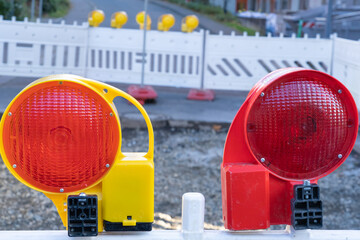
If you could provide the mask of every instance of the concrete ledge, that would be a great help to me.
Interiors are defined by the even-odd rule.
[[[135,112],[128,112],[130,113],[125,113],[121,114],[120,119],[121,127],[124,128],[131,128],[129,129],[136,128],[146,128],[146,123],[143,117],[139,113]],[[149,116],[153,126],[153,128],[157,128],[166,127],[168,124],[168,119],[165,115],[161,114],[151,113]]]
[[[229,127],[231,123],[225,122],[212,122],[200,121],[186,120],[172,119],[165,116],[166,115],[150,113],[149,116],[151,120],[154,129],[169,127],[174,128],[186,128],[213,129],[216,131]],[[144,120],[140,114],[134,112],[130,112],[121,115],[120,120],[122,129],[137,129],[141,128],[142,129],[146,128],[146,124]]]
[[[280,230],[240,231],[239,232],[231,231],[225,231],[207,230],[197,233],[190,232],[190,233],[178,230],[155,230],[150,232],[126,232],[100,233],[96,238],[90,237],[81,237],[75,239],[132,239],[137,240],[141,239],[148,240],[193,240],[197,239],[210,240],[217,240],[221,239],[225,240],[229,239],[238,240],[256,239],[263,240],[279,240],[283,239],[294,240],[341,240],[345,239],[350,240],[360,240],[360,230],[302,230],[298,231]],[[66,231],[0,231],[0,239],[23,240],[31,239],[42,240],[68,240],[69,238]]]

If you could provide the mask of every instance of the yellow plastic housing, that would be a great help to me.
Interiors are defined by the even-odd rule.
[[[175,22],[175,17],[171,14],[165,14],[161,16],[160,15],[158,22],[158,30],[161,31],[168,31],[174,26]]]
[[[139,12],[136,16],[136,21],[139,25],[140,29],[144,29],[145,19],[145,12],[143,11],[141,12]],[[151,18],[148,13],[147,16],[146,26],[147,24],[146,30],[150,30],[151,28]]]
[[[194,15],[188,15],[182,19],[181,30],[188,33],[192,32],[198,27],[199,23],[199,19]]]
[[[67,229],[67,199],[69,195],[76,195],[83,193],[90,195],[97,195],[98,199],[98,231],[103,232],[103,220],[120,223],[124,226],[136,226],[136,222],[145,223],[152,223],[154,218],[154,165],[153,161],[154,147],[154,137],[152,125],[149,117],[142,105],[134,98],[128,94],[110,85],[89,79],[83,78],[75,75],[62,74],[58,75],[53,75],[36,80],[22,90],[12,101],[4,112],[0,125],[0,153],[5,164],[9,170],[20,182],[33,189],[42,192],[53,201],[64,225]],[[119,127],[119,147],[114,162],[107,173],[98,181],[92,185],[79,191],[75,192],[60,193],[46,192],[33,186],[21,178],[15,171],[9,162],[5,152],[3,141],[3,129],[5,120],[8,116],[9,110],[18,97],[25,92],[31,87],[48,81],[71,82],[75,82],[84,86],[98,93],[101,97],[105,99],[115,114]],[[135,106],[140,112],[144,118],[147,126],[149,138],[149,146],[147,152],[139,153],[123,153],[121,150],[121,130],[119,118],[117,111],[113,102],[114,98],[119,96],[124,98]],[[132,216],[131,220],[127,220],[127,216]]]
[[[101,10],[94,10],[88,14],[88,21],[89,25],[93,27],[97,27],[104,21],[105,17],[105,15],[103,11]]]
[[[116,28],[120,28],[127,23],[128,19],[127,13],[123,11],[119,11],[121,12],[116,12],[112,15],[111,20],[111,27]]]

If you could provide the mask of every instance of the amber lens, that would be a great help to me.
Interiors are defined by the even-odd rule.
[[[40,84],[30,88],[19,96],[11,106],[5,120],[3,136],[5,152],[9,162],[19,176],[31,185],[42,190],[52,192],[68,192],[80,190],[93,184],[101,178],[109,169],[106,165],[110,166],[113,162],[119,146],[119,130],[117,119],[113,113],[110,105],[97,93],[83,85],[74,82],[66,81],[57,82],[53,81]]]

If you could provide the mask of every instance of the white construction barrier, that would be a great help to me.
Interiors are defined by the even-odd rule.
[[[174,32],[162,32],[153,30],[148,32],[145,72],[145,84],[159,86],[218,89],[227,90],[250,90],[255,83],[269,72],[284,67],[302,67],[319,70],[332,74],[345,84],[352,92],[358,104],[360,104],[360,89],[357,77],[360,71],[359,53],[360,49],[360,42],[342,39],[335,36],[331,39],[309,38],[282,37],[260,36],[235,35],[211,34],[202,31],[190,33]],[[3,20],[0,15],[0,75],[39,77],[59,73],[71,73],[103,81],[135,84],[140,83],[142,56],[142,31],[133,29],[91,28],[87,23],[67,25],[63,22],[59,24],[34,22],[27,21]]]
[[[206,39],[206,57],[205,88],[213,89],[236,90],[249,90],[263,77],[270,72],[280,68],[291,67],[302,67],[326,72],[330,72],[331,60],[332,40],[316,38],[295,38],[295,36],[288,38],[282,36],[278,37],[261,37],[257,36],[253,37],[228,35],[223,35],[209,35]]]
[[[80,26],[76,25],[65,25],[63,21],[61,24],[52,24],[52,22],[45,24],[38,22],[28,22],[26,18],[24,22],[17,22],[13,17],[13,21],[3,21],[0,15],[0,74],[12,76],[29,76],[40,77],[56,73],[70,73],[82,75],[86,74],[86,66],[87,48],[86,43],[88,40],[88,28],[86,23]]]
[[[202,41],[202,36],[199,32],[191,34],[187,34],[180,32],[171,32],[149,31],[147,37],[147,52],[145,68],[145,84],[165,86],[184,87],[198,87],[200,84],[199,71],[201,61]],[[141,66],[142,60],[142,45],[143,35],[142,31],[131,29],[89,28],[87,68],[86,75],[91,78],[113,82],[140,83]]]
[[[355,41],[339,38],[335,38],[334,44],[333,61],[333,76],[343,82],[347,88],[351,91],[359,110],[360,104],[360,45],[360,41]]]
[[[200,88],[202,79],[206,88],[214,89],[249,90],[254,83],[269,72],[278,68],[292,66],[302,66],[328,72],[331,58],[332,41],[327,39],[320,39],[272,37],[223,35],[211,35],[202,31],[190,33],[149,31],[147,42],[146,71],[145,83],[151,85],[196,88]],[[132,29],[91,28],[85,23],[79,26],[75,23],[71,25],[47,23],[23,21],[8,21],[0,19],[0,67],[1,75],[26,76],[39,77],[56,73],[70,73],[84,75],[101,81],[128,83],[139,83],[140,79],[142,56],[141,48],[143,39],[141,31]],[[204,55],[204,77],[202,78],[202,69]]]
[[[63,73],[77,74],[102,81],[128,83],[140,83],[142,56],[142,32],[134,29],[90,28],[86,22],[80,26],[75,23],[71,25],[60,24],[33,22],[29,22],[26,18],[24,22],[2,20],[0,15],[0,75],[42,77],[50,74]],[[145,84],[154,85],[195,88],[200,86],[200,69],[202,46],[202,34],[198,32],[187,34],[180,32],[170,32],[148,31]]]

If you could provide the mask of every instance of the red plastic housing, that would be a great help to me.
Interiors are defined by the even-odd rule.
[[[222,184],[223,215],[226,228],[231,230],[264,229],[274,225],[291,223],[291,200],[293,196],[293,186],[307,180],[316,183],[318,179],[325,176],[333,171],[343,163],[350,153],[355,142],[357,134],[358,118],[358,112],[354,101],[350,93],[343,84],[334,78],[322,72],[297,68],[287,68],[275,71],[267,75],[255,85],[237,114],[230,128],[225,145],[223,163],[221,168]]]
[[[83,85],[66,81],[54,81],[38,84],[28,89],[19,96],[12,104],[9,111],[9,116],[5,119],[3,137],[5,152],[9,162],[20,177],[33,186],[46,192],[71,192],[86,188],[101,179],[109,169],[106,165],[111,166],[117,153],[120,139],[118,123],[111,107],[99,94]]]

